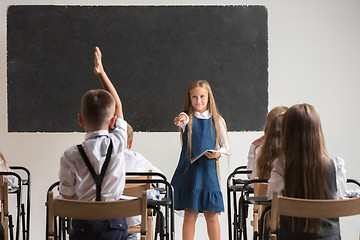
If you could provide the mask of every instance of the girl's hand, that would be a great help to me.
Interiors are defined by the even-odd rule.
[[[205,153],[205,156],[209,158],[210,159],[215,159],[213,158],[217,159],[221,157],[221,154],[217,152],[216,152],[209,151]]]
[[[179,116],[175,117],[174,122],[175,125],[178,126],[179,126],[180,122],[185,125],[185,124],[187,120],[187,119],[186,115],[182,114]]]
[[[94,59],[94,73],[97,75],[99,75],[104,72],[104,69],[102,63],[102,55],[100,50],[99,47],[96,46],[95,48]]]

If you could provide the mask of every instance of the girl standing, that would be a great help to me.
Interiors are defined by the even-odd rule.
[[[211,240],[220,239],[220,227],[218,217],[218,213],[224,211],[223,197],[220,189],[219,178],[218,159],[224,154],[228,154],[229,148],[225,121],[220,115],[216,107],[215,101],[209,83],[205,80],[196,80],[191,83],[188,89],[183,111],[174,120],[175,125],[181,127],[182,149],[178,165],[171,182],[174,188],[174,205],[176,210],[185,210],[182,235],[184,240],[193,240],[195,233],[195,224],[199,213],[203,213],[206,219],[208,235]],[[195,161],[191,163],[191,159],[199,155],[204,152],[206,153]]]
[[[276,160],[269,180],[268,197],[272,198],[273,191],[277,190],[280,195],[291,197],[309,199],[331,199],[342,198],[345,193],[346,176],[344,166],[344,162],[341,158],[329,159],[325,147],[319,115],[313,106],[306,104],[298,104],[290,108],[284,115],[281,136],[282,157]],[[280,216],[280,224],[279,239],[329,239],[334,240],[340,239],[339,219],[313,219],[295,218]]]

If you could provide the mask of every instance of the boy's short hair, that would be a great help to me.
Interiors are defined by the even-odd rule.
[[[81,113],[83,117],[85,124],[95,128],[101,127],[102,125],[107,123],[114,116],[115,110],[115,101],[112,95],[108,92],[104,90],[100,89],[94,89],[96,90],[91,90],[85,93],[82,98],[81,105]]]
[[[127,136],[128,134],[127,142],[127,146],[129,146],[131,140],[133,140],[133,129],[130,124],[127,124]]]

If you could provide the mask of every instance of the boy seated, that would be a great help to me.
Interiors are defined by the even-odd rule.
[[[71,147],[66,150],[60,160],[60,170],[59,174],[60,182],[59,191],[63,198],[90,201],[114,201],[119,199],[123,191],[125,183],[125,166],[124,153],[127,142],[127,124],[124,120],[121,102],[119,97],[113,85],[103,69],[100,50],[97,46],[95,49],[95,63],[94,72],[99,78],[105,90],[98,89],[89,91],[82,96],[81,107],[81,114],[78,114],[78,119],[80,126],[84,127],[86,133],[84,142],[80,145]],[[89,240],[94,239],[126,239],[127,235],[127,225],[125,219],[114,219],[112,220],[73,220],[73,230],[70,234],[70,240],[81,239],[85,239]],[[95,177],[101,180],[95,181]]]
[[[131,151],[133,144],[133,129],[129,123],[127,126],[127,133],[128,137],[127,142],[127,149],[125,149],[125,166],[126,172],[148,172],[150,171],[163,174],[163,172],[159,169],[152,165],[150,161],[149,161],[139,153]],[[133,217],[127,218],[126,220],[128,227],[132,227],[141,224],[141,216],[135,216]],[[133,233],[128,235],[128,239],[139,239],[139,235],[141,235],[137,233]]]
[[[126,172],[148,172],[150,171],[159,173],[163,174],[163,172],[159,169],[153,165],[143,156],[139,153],[135,152],[131,150],[133,145],[133,129],[130,124],[127,124],[127,137],[128,135],[127,142],[127,147],[125,150],[125,159],[126,165],[125,163]]]

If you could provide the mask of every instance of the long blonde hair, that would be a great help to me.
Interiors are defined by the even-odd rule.
[[[326,173],[330,163],[325,147],[324,139],[319,115],[313,106],[306,104],[298,104],[290,108],[284,115],[282,131],[282,148],[285,161],[285,174],[284,178],[285,190],[285,196],[309,199],[324,199],[325,196],[330,196],[330,186],[327,186]],[[319,233],[321,229],[321,219],[299,219],[299,226],[303,232]]]
[[[279,115],[285,112],[288,108],[289,107],[283,106],[276,106],[267,114],[266,121],[264,128],[264,132],[265,136],[268,130],[269,126],[274,119]]]
[[[272,119],[272,120],[268,125],[264,140],[260,149],[259,155],[257,159],[257,174],[260,179],[269,179],[271,171],[273,167],[273,162],[280,156],[281,152],[281,129],[283,117],[283,113],[279,115]]]
[[[182,111],[189,115],[189,121],[187,125],[188,127],[188,131],[187,135],[188,139],[188,143],[187,144],[189,153],[191,159],[191,150],[192,142],[191,144],[192,130],[192,122],[195,111],[192,105],[191,100],[190,91],[198,87],[204,88],[208,93],[208,98],[207,109],[208,109],[211,116],[212,123],[214,123],[215,127],[216,140],[215,143],[215,148],[218,148],[219,144],[220,135],[221,135],[220,125],[219,123],[221,118],[225,128],[226,130],[226,126],[225,123],[221,117],[216,106],[213,94],[209,83],[205,80],[194,80],[189,86],[187,92],[186,100]]]

